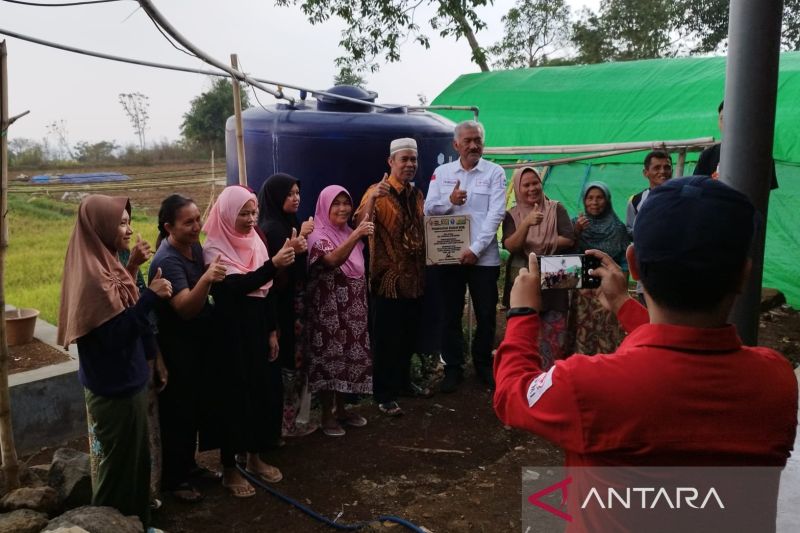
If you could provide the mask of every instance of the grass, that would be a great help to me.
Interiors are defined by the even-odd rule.
[[[61,282],[65,253],[74,225],[78,204],[57,201],[47,198],[10,195],[8,219],[9,229],[9,246],[6,257],[5,287],[6,303],[19,307],[31,307],[40,310],[41,318],[54,325],[57,321]],[[132,224],[135,233],[139,232],[152,246],[155,242],[157,220],[153,217],[137,216],[135,209]]]

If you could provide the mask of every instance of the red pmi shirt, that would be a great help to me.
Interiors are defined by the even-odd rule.
[[[494,360],[496,387],[493,404],[499,418],[507,425],[525,429],[557,444],[566,450],[566,466],[615,466],[628,465],[661,466],[696,465],[731,466],[735,465],[784,466],[791,452],[797,424],[798,395],[797,380],[787,359],[769,348],[743,346],[733,326],[712,329],[649,323],[646,309],[632,299],[621,307],[617,318],[629,334],[614,354],[574,355],[557,363],[543,374],[538,353],[539,317],[535,315],[512,317]]]

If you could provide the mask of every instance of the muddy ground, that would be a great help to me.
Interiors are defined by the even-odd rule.
[[[282,470],[285,479],[272,487],[321,514],[347,524],[372,519],[380,515],[396,515],[435,532],[503,532],[520,530],[520,479],[522,466],[559,465],[564,458],[559,450],[537,437],[501,426],[491,408],[491,393],[469,375],[459,391],[451,395],[438,394],[430,399],[404,399],[401,403],[406,415],[395,419],[383,416],[369,400],[353,407],[370,420],[367,427],[349,430],[343,438],[329,438],[318,432],[300,439],[287,439],[287,444],[264,457]],[[164,495],[164,507],[154,515],[155,525],[173,533],[262,532],[311,533],[331,530],[278,498],[260,489],[255,497],[244,500],[233,499],[218,483],[201,487],[205,497],[201,503],[186,504]],[[785,353],[797,366],[800,361],[800,312],[780,305],[762,314],[759,343]],[[174,191],[167,189],[136,190],[135,183],[129,192],[135,203],[153,215],[161,198]],[[185,187],[179,191],[192,195],[200,203],[210,195],[209,185],[193,188]],[[216,453],[203,453],[199,462],[213,468],[219,468]],[[49,461],[50,449],[26,459],[30,465]],[[401,525],[377,524],[375,530],[405,531]],[[86,450],[84,439],[69,444]]]

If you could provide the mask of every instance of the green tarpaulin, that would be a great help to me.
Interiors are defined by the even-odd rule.
[[[584,66],[552,67],[470,74],[459,77],[433,101],[432,105],[474,105],[480,107],[480,120],[486,128],[486,145],[490,147],[558,145],[677,140],[711,136],[718,138],[717,108],[724,91],[725,57],[710,57],[638,61]],[[800,52],[781,54],[774,151],[779,188],[771,192],[766,247],[764,285],[779,288],[794,307],[800,307],[800,233],[796,230],[800,217]],[[580,190],[586,181],[603,180],[611,187],[615,209],[623,220],[628,197],[648,186],[641,172],[645,152],[641,152],[558,166],[551,170],[544,189],[550,197],[562,201],[572,216],[578,212]],[[546,159],[552,156],[491,156],[499,163],[528,159]],[[469,118],[464,112],[440,111],[455,122]],[[689,153],[685,174],[691,174],[698,154]]]

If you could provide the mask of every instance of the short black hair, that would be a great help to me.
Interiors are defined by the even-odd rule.
[[[671,156],[666,152],[662,150],[653,150],[647,154],[644,160],[644,168],[648,169],[652,159],[654,158],[659,159],[667,159],[671,161]]]
[[[164,199],[161,204],[158,214],[158,229],[159,233],[156,244],[157,250],[163,239],[167,238],[169,234],[165,227],[165,223],[175,224],[177,214],[179,210],[188,205],[194,203],[194,200],[179,194],[172,194]]]
[[[736,292],[746,257],[737,264],[722,264],[701,268],[677,262],[665,262],[639,263],[640,281],[652,299],[662,307],[675,311],[710,311],[716,308],[725,297]]]
[[[718,108],[718,114],[722,113],[724,106],[724,100],[722,100],[719,105]]]

